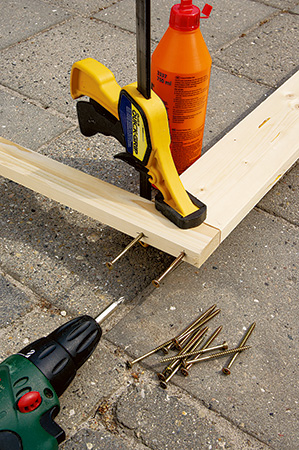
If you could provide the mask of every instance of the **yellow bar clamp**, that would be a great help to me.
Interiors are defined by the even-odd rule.
[[[71,94],[74,99],[84,96],[91,98],[121,122],[125,136],[128,130],[124,130],[128,121],[127,116],[122,122],[122,115],[127,115],[128,105],[131,109],[130,124],[133,142],[129,142],[127,136],[126,145],[127,150],[148,172],[149,181],[159,190],[163,197],[156,200],[156,207],[173,222],[181,228],[188,228],[196,226],[204,221],[206,214],[206,207],[198,200],[188,194],[184,188],[174,164],[170,149],[170,136],[167,113],[162,101],[152,90],[150,99],[146,99],[137,89],[137,83],[130,84],[121,89],[111,71],[101,63],[91,58],[87,58],[74,64],[71,73]],[[140,134],[144,135],[143,144],[140,139]],[[134,133],[136,129],[136,143]],[[132,144],[132,149],[127,148]]]

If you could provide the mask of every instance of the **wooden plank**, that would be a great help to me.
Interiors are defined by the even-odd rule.
[[[181,176],[185,188],[207,204],[208,214],[206,222],[195,229],[180,230],[157,211],[153,203],[79,171],[1,138],[0,139],[0,174],[31,189],[134,237],[142,231],[145,235],[145,242],[175,256],[184,250],[186,254],[185,260],[199,268],[220,243],[245,216],[251,209],[297,159],[299,155],[299,71],[241,122]]]
[[[203,224],[195,229],[185,230],[179,229],[155,209],[154,203],[77,170],[6,140],[0,137],[0,175],[10,179],[37,192],[72,208],[84,214],[121,231],[135,238],[141,231],[146,235],[144,242],[175,256],[184,250],[186,254],[185,261],[199,267],[217,247],[220,241],[220,233],[212,227]]]
[[[295,163],[299,156],[299,70],[270,96],[206,153],[185,172],[181,175],[181,179],[186,189],[202,201],[208,205],[206,223],[221,231],[221,242],[226,237],[290,167]]]

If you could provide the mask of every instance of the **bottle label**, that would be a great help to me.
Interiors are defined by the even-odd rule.
[[[169,120],[171,136],[171,150],[175,164],[179,173],[181,173],[195,161],[200,156],[202,144],[208,93],[209,85],[210,71],[206,71],[192,74],[176,74],[160,70],[157,70],[156,75],[153,80],[153,89],[160,97],[164,103],[167,110]]]
[[[209,78],[207,74],[200,76],[175,76],[174,90],[173,115],[173,123],[183,123],[187,120],[192,120],[198,116],[205,107],[208,91],[208,86]]]

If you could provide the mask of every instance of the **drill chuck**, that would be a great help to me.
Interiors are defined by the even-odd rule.
[[[57,395],[60,396],[67,388],[75,376],[77,371],[91,355],[96,347],[102,335],[102,330],[96,320],[89,316],[85,315],[74,319],[61,326],[46,337],[40,339],[22,349],[19,353],[31,362],[42,372],[52,385]]]

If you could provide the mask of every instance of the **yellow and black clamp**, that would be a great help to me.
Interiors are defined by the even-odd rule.
[[[155,198],[155,206],[159,211],[180,228],[186,229],[200,225],[206,219],[206,206],[192,195],[187,193],[183,186],[176,169],[170,152],[170,136],[167,113],[162,100],[151,90],[150,75],[150,0],[136,0],[137,35],[137,83],[133,83],[121,88],[116,81],[112,72],[101,63],[91,58],[84,59],[74,64],[71,73],[71,94],[74,99],[84,96],[91,98],[89,102],[81,101],[77,103],[78,118],[81,132],[86,136],[91,136],[97,133],[114,136],[127,150],[116,156],[136,168],[141,174],[141,180],[145,180],[148,185],[152,184],[160,191]],[[150,199],[149,189],[141,185],[141,195]],[[146,38],[140,38],[144,33]]]

